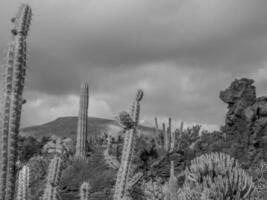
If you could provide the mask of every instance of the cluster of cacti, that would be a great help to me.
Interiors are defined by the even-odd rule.
[[[177,149],[179,142],[179,137],[181,134],[183,126],[183,122],[181,122],[181,126],[180,130],[178,129],[177,129],[174,131],[172,131],[172,120],[170,117],[168,120],[168,127],[166,127],[165,123],[162,123],[162,129],[160,132],[158,129],[158,120],[159,119],[155,118],[154,139],[157,148],[161,148],[162,149],[166,152],[170,153]]]
[[[91,195],[90,194],[91,186],[89,182],[84,182],[80,187],[80,200],[89,200]]]
[[[256,191],[255,189],[254,196],[255,196],[257,200],[263,200],[267,199],[267,192],[266,194],[267,188],[267,175],[266,177],[267,171],[267,162],[266,162],[263,160],[261,160],[260,163],[255,164],[249,167],[248,172],[254,179],[253,179],[255,183]]]
[[[185,179],[184,188],[179,195],[182,196],[191,192],[193,194],[198,192],[199,196],[203,195],[211,199],[225,200],[226,199],[242,199],[249,198],[255,189],[255,185],[254,184],[251,177],[242,169],[240,167],[237,161],[226,154],[222,153],[213,153],[209,154],[205,154],[192,160],[190,165],[185,171]]]
[[[153,180],[152,179],[147,182],[144,181],[142,186],[144,193],[145,199],[148,200],[168,200],[167,194],[168,188],[168,184],[164,183],[163,182],[160,178],[155,178],[157,179]]]
[[[86,159],[87,141],[87,135],[88,125],[87,125],[89,97],[89,88],[88,83],[82,83],[81,86],[81,90],[79,108],[79,113],[78,122],[77,133],[76,150],[75,157],[79,159]]]
[[[28,200],[29,194],[29,187],[30,175],[30,171],[28,166],[24,166],[20,171],[19,174],[18,185],[17,196],[17,200]]]
[[[122,153],[121,162],[117,175],[116,183],[115,187],[114,200],[121,200],[125,198],[128,198],[129,192],[128,194],[130,178],[132,178],[133,174],[132,175],[133,170],[131,164],[132,164],[132,160],[135,152],[135,143],[137,135],[137,128],[139,120],[140,108],[140,101],[142,100],[143,96],[143,91],[138,89],[136,97],[130,110],[131,115],[130,116],[133,122],[134,126],[130,128],[126,128]],[[127,118],[128,120],[128,114],[127,116],[126,114]],[[121,123],[124,124],[124,122]]]
[[[62,172],[62,161],[60,157],[56,156],[51,160],[48,170],[47,181],[45,187],[43,198],[42,200],[55,200],[59,198],[58,189],[59,184]]]
[[[12,30],[12,40],[9,45],[9,47],[6,64],[4,66],[4,71],[3,96],[3,101],[1,106],[2,116],[0,128],[1,142],[1,152],[0,189],[0,200],[13,200],[14,198],[16,170],[17,152],[17,139],[19,130],[22,105],[24,102],[22,95],[24,87],[27,59],[27,46],[26,41],[31,20],[32,11],[28,5],[22,4],[19,8],[19,10],[15,18],[11,19],[15,26]]]

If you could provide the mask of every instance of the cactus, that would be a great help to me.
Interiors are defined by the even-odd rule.
[[[60,177],[61,179],[62,167],[62,161],[60,157],[56,156],[51,160],[51,161],[49,165],[47,180],[47,183],[51,184],[53,186],[57,186],[59,185]]]
[[[0,133],[2,141],[1,154],[0,186],[0,200],[13,200],[14,198],[15,180],[16,174],[17,148],[17,138],[19,130],[22,105],[25,102],[22,97],[24,87],[27,58],[27,46],[26,41],[31,19],[31,8],[26,4],[22,4],[19,8],[19,10],[15,18],[11,19],[15,26],[12,30],[12,40],[9,45],[6,65],[4,66],[5,76],[3,92],[3,96],[2,111],[3,109],[2,117]]]
[[[62,161],[60,157],[56,156],[51,160],[51,161],[49,165],[48,173],[47,177],[47,181],[45,187],[43,198],[42,200],[59,200],[60,198],[60,196],[58,192],[58,188],[62,172]]]
[[[168,189],[170,200],[177,200],[178,198],[178,192],[177,194],[178,187],[178,183],[177,179],[174,174],[174,161],[171,161],[170,174]]]
[[[89,87],[87,83],[83,83],[81,86],[80,104],[78,105],[80,106],[79,111],[78,126],[77,130],[77,134],[76,151],[75,156],[80,159],[86,159],[86,154],[87,136],[87,118],[88,112],[89,94]]]
[[[183,130],[184,123],[185,122],[181,121],[180,128],[180,134],[182,134]]]
[[[27,200],[29,195],[28,193],[29,187],[29,183],[30,175],[29,168],[28,166],[24,166],[20,171],[19,174],[18,187],[17,196],[17,200]]]
[[[156,116],[155,119],[155,128],[158,129],[159,128],[158,124],[158,120]]]
[[[44,194],[42,198],[42,200],[59,200],[61,199],[59,194],[58,191],[58,187],[53,187],[52,185],[48,184],[45,189]]]
[[[89,182],[84,182],[80,187],[80,200],[89,200],[90,198],[90,194],[91,186]]]
[[[109,154],[109,150],[110,151],[112,147],[111,141],[111,137],[109,134],[107,137],[107,147],[104,151],[103,153],[104,155],[104,159],[109,166],[114,169],[118,169],[120,165],[120,163],[117,158],[118,157]]]
[[[103,153],[104,153],[104,159],[105,161],[110,167],[114,169],[118,169],[120,165],[120,163],[115,156],[110,155],[108,151],[109,151],[108,147]]]
[[[172,121],[170,117],[169,119],[169,124],[168,133],[170,140],[170,152],[173,152],[175,148],[176,141],[175,132],[172,132]]]
[[[139,172],[135,174],[128,183],[128,187],[131,188],[133,188],[135,184],[136,185],[139,181],[144,175],[142,172]]]
[[[150,200],[167,200],[168,198],[167,192],[165,191],[168,191],[168,185],[166,184],[162,184],[162,180],[161,179],[157,177],[155,180],[149,180],[148,182],[144,182],[142,187],[144,192],[145,199]]]
[[[184,190],[182,194],[188,193],[187,189],[194,193],[199,193],[199,196],[203,195],[212,199],[224,200],[225,199],[244,199],[249,198],[255,189],[255,186],[253,182],[251,177],[242,169],[240,167],[239,163],[228,155],[223,153],[213,153],[209,154],[205,154],[192,160],[190,165],[185,171],[185,178]]]
[[[163,128],[164,142],[164,148],[166,152],[169,150],[169,142],[168,131],[166,131],[166,127],[164,122],[163,124]]]
[[[121,160],[121,164],[119,170],[117,174],[116,184],[115,187],[114,200],[121,200],[128,197],[128,193],[129,185],[128,185],[131,175],[132,177],[131,171],[132,173],[131,165],[135,149],[135,143],[137,132],[137,128],[139,120],[140,106],[140,101],[142,100],[143,96],[143,91],[138,89],[136,97],[133,104],[131,108],[131,116],[133,120],[135,123],[134,127],[130,129],[125,132],[124,142]]]

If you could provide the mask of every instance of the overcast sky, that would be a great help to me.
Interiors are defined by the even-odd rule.
[[[34,14],[29,38],[30,54],[28,66],[28,74],[24,96],[28,100],[23,109],[22,126],[34,125],[51,121],[58,117],[78,115],[78,98],[81,82],[86,81],[90,83],[90,97],[89,116],[94,116],[113,119],[119,111],[127,110],[137,88],[142,88],[145,94],[142,104],[141,116],[142,122],[151,123],[156,115],[159,119],[160,123],[169,116],[173,118],[177,125],[182,120],[189,124],[198,123],[213,130],[223,124],[227,106],[218,97],[219,91],[229,86],[230,82],[237,78],[246,77],[255,79],[258,96],[267,95],[267,0],[261,0],[28,0]],[[26,1],[8,0],[0,0],[0,49],[3,62],[10,35],[11,24],[10,19],[16,12],[19,3]]]

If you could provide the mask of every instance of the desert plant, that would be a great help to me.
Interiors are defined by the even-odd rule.
[[[62,162],[60,157],[55,156],[51,161],[49,165],[48,173],[47,177],[47,181],[45,187],[44,193],[43,196],[43,200],[58,200],[60,197],[58,192],[58,188],[61,176],[62,170]]]
[[[80,200],[89,200],[90,198],[90,194],[91,186],[89,182],[84,182],[80,187]]]
[[[45,189],[44,192],[44,196],[43,194],[42,200],[59,200],[61,199],[58,191],[58,187],[55,187],[49,184],[48,184]]]
[[[29,193],[28,189],[29,191],[29,183],[30,175],[30,171],[28,166],[22,166],[24,167],[20,170],[19,175],[18,184],[17,199],[18,200],[28,200]]]
[[[151,179],[148,181],[143,183],[142,187],[144,191],[144,195],[147,200],[163,200],[168,199],[167,194],[166,196],[168,189],[168,185],[164,183],[163,182],[160,178],[157,177],[155,180]]]
[[[1,160],[0,196],[0,200],[14,200],[14,195],[16,176],[16,167],[18,144],[18,134],[19,130],[22,105],[25,102],[22,97],[24,87],[27,59],[27,45],[26,41],[30,24],[32,12],[30,7],[26,4],[22,4],[19,8],[17,15],[12,20],[14,27],[12,30],[12,40],[9,45],[6,65],[4,66],[5,74],[5,78],[3,92],[4,92],[3,107],[2,119],[1,124],[0,135],[2,135]]]
[[[249,198],[255,189],[255,186],[253,182],[251,177],[240,167],[238,161],[226,154],[222,153],[213,153],[209,154],[205,154],[196,158],[191,161],[191,165],[185,170],[185,182],[183,190],[180,194],[187,194],[189,189],[193,193],[199,194],[199,197],[211,199],[226,200],[242,199]]]
[[[53,186],[57,186],[59,185],[60,177],[61,179],[62,167],[62,161],[60,157],[56,156],[51,160],[51,161],[49,165],[48,173],[47,178],[47,184],[51,184]]]
[[[254,195],[257,199],[258,200],[263,200],[267,198],[267,162],[266,162],[262,160],[258,163],[253,165],[248,169],[248,173],[253,177],[253,181],[255,182],[256,191],[255,191]]]
[[[135,150],[135,142],[137,135],[137,128],[139,120],[140,108],[140,101],[142,100],[143,96],[143,92],[142,90],[138,90],[136,96],[136,97],[130,110],[131,112],[131,119],[133,119],[129,121],[134,121],[134,126],[131,128],[126,130],[125,133],[123,149],[122,154],[120,167],[117,174],[116,184],[115,187],[114,200],[120,200],[127,197],[129,193],[128,192],[129,186],[128,184],[130,179],[132,175],[133,170],[131,165],[132,163],[133,157]]]
[[[171,161],[170,174],[170,176],[168,186],[168,191],[170,200],[178,200],[178,196],[177,192],[178,188],[178,183],[177,179],[174,174],[174,161]]]
[[[87,121],[88,112],[89,94],[89,88],[88,83],[82,83],[81,88],[80,102],[78,124],[77,132],[76,151],[75,156],[80,159],[86,159],[86,154],[87,146],[86,148],[87,142],[87,132],[88,128]]]

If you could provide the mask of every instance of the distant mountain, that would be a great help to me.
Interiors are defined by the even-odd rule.
[[[55,135],[61,137],[65,137],[76,138],[77,130],[77,126],[78,118],[76,117],[62,117],[52,121],[41,125],[22,128],[19,133],[23,136],[32,136],[37,138],[41,138],[44,136],[48,136]],[[99,134],[109,133],[115,136],[117,134],[121,131],[121,128],[115,120],[105,119],[92,117],[88,117],[88,134],[92,133],[96,131],[98,135]],[[151,136],[152,133],[153,135],[153,128],[150,127],[140,126],[141,133],[145,135]]]

